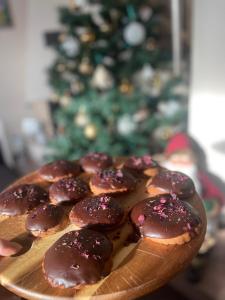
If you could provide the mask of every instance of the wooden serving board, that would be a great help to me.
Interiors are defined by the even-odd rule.
[[[137,243],[125,244],[131,230],[131,225],[128,221],[121,227],[108,235],[112,240],[114,245],[113,264],[112,271],[108,276],[96,284],[87,286],[78,291],[74,289],[52,288],[42,274],[42,260],[47,249],[61,236],[66,232],[76,229],[76,226],[68,224],[68,226],[61,231],[41,239],[32,239],[30,235],[25,231],[24,223],[26,216],[10,217],[0,217],[0,237],[19,242],[24,246],[23,253],[13,257],[4,258],[0,259],[0,283],[14,293],[27,299],[53,300],[84,299],[100,300],[129,299],[135,299],[143,295],[151,292],[163,285],[179,272],[186,267],[197,253],[203,241],[206,228],[206,218],[203,205],[199,197],[196,195],[189,201],[198,211],[203,222],[200,234],[188,243],[181,245],[166,245],[155,243],[148,239],[142,239]],[[145,191],[145,181],[141,182],[135,191],[121,196],[121,201],[127,209],[139,201],[149,196]],[[36,183],[46,187],[46,185],[38,179],[37,171],[22,178],[13,184],[26,183]]]

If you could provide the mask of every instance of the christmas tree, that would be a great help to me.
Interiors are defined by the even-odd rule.
[[[51,142],[54,152],[54,158],[62,158],[75,159],[89,151],[104,151],[113,155],[142,154],[157,151],[163,147],[166,141],[175,131],[184,129],[186,124],[186,90],[181,78],[174,78],[171,73],[171,58],[170,31],[168,27],[167,12],[164,4],[160,5],[150,1],[126,0],[111,0],[103,1],[73,0],[68,7],[60,7],[59,14],[63,29],[54,47],[58,56],[49,70],[49,80],[54,92],[52,97],[58,104],[55,114],[56,136]]]

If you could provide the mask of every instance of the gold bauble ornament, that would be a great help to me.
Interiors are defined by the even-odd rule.
[[[85,75],[89,75],[93,72],[93,68],[88,58],[84,58],[81,62],[81,64],[79,66],[79,70],[81,74]]]
[[[156,49],[157,47],[157,46],[156,42],[154,38],[149,38],[146,42],[146,49],[150,51],[152,51]]]
[[[96,138],[97,134],[97,129],[95,125],[93,124],[88,124],[84,129],[84,134],[86,137],[87,138],[91,140],[94,140]]]
[[[106,33],[108,33],[112,31],[112,25],[108,23],[103,23],[100,27],[100,31]]]
[[[96,38],[94,33],[90,31],[86,31],[88,32],[83,32],[85,33],[81,34],[80,38],[81,42],[86,43],[90,43],[95,41],[95,37]]]
[[[133,84],[126,80],[122,81],[122,82],[119,87],[120,92],[124,94],[131,94],[133,92],[134,88]]]
[[[153,78],[152,83],[153,88],[160,90],[162,87],[162,81],[160,75],[157,73],[156,73]]]
[[[67,96],[69,95],[65,95],[63,96],[62,96],[60,100],[60,104],[64,107],[66,107],[70,104],[71,100],[71,97]]]

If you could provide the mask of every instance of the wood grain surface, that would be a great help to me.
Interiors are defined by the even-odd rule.
[[[188,243],[181,245],[166,245],[155,243],[148,239],[142,239],[137,243],[132,243],[125,245],[127,238],[132,230],[131,224],[127,220],[122,227],[107,235],[112,239],[114,245],[113,262],[112,272],[105,278],[93,285],[86,286],[80,290],[55,288],[51,287],[43,275],[42,268],[42,263],[43,257],[47,249],[61,236],[66,232],[77,228],[73,225],[69,224],[61,231],[40,239],[33,239],[26,231],[24,227],[24,223],[26,216],[10,217],[0,217],[0,237],[19,242],[24,246],[23,251],[15,257],[0,258],[0,283],[14,293],[27,299],[55,300],[82,299],[102,300],[127,299],[135,299],[143,295],[151,292],[163,285],[179,272],[185,268],[196,254],[201,245],[204,238],[206,227],[206,217],[202,202],[196,194],[189,202],[198,210],[203,222],[200,234]],[[149,196],[145,191],[145,181],[141,182],[135,191],[128,194],[121,195],[121,201],[127,210],[139,201]],[[38,178],[37,171],[18,180],[14,185],[20,183],[37,183],[47,188],[47,185]],[[115,238],[118,234],[119,238]]]

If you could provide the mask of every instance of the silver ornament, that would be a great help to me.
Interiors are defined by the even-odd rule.
[[[135,21],[130,23],[125,27],[123,34],[125,42],[128,44],[132,46],[136,46],[139,45],[144,42],[144,41],[146,37],[146,32],[145,27],[140,23]]]
[[[69,37],[65,39],[61,45],[61,47],[69,57],[71,57],[75,56],[79,53],[80,49],[80,44],[77,38],[73,37]]]
[[[121,135],[125,136],[129,135],[135,131],[137,126],[135,122],[133,120],[132,116],[131,116],[128,114],[124,114],[123,116],[119,118],[117,125],[117,129],[118,131]]]

